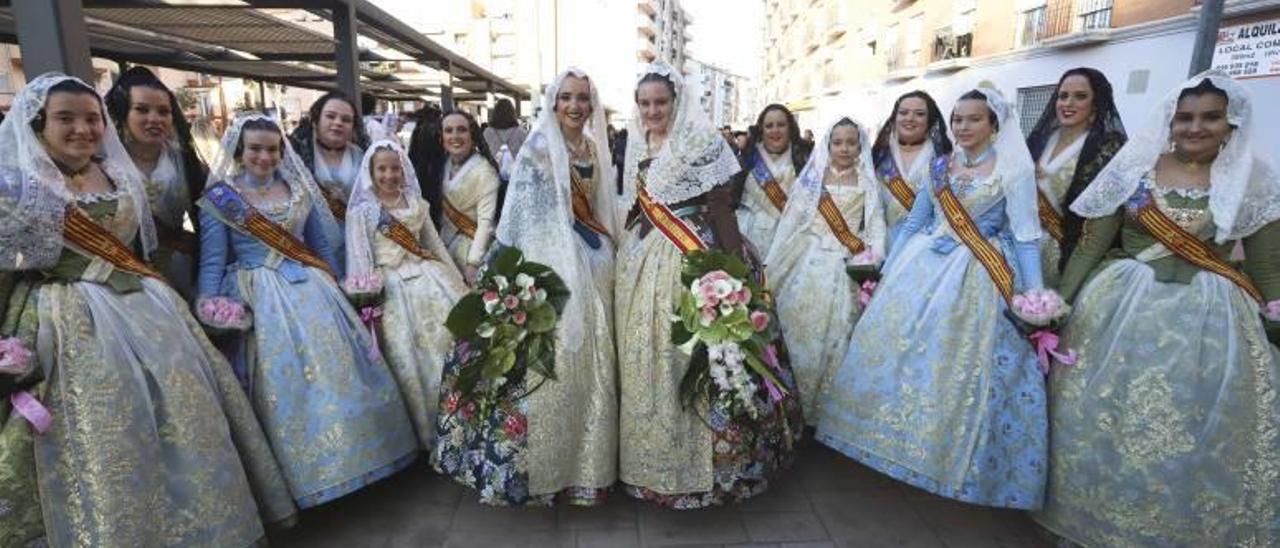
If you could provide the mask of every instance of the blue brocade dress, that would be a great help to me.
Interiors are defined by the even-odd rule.
[[[385,363],[370,352],[372,341],[335,281],[326,273],[285,258],[256,238],[222,222],[207,198],[201,200],[201,252],[199,286],[200,297],[220,295],[243,301],[253,314],[253,326],[242,340],[232,364],[246,377],[250,397],[299,507],[306,508],[330,501],[392,474],[411,463],[419,445],[394,378]],[[311,213],[312,204],[296,190],[288,201],[259,208],[262,213],[297,236],[330,265],[336,264],[335,255],[323,236],[319,218]]]
[[[817,440],[898,480],[940,495],[975,504],[1020,509],[1040,508],[1046,482],[1047,430],[1045,386],[1031,346],[1004,315],[1006,305],[984,267],[954,235],[932,194],[919,193],[913,216],[923,212],[920,231],[900,235],[883,274],[883,282],[855,328],[849,351],[819,405]],[[996,176],[952,186],[968,213],[1017,270],[1008,223],[1004,219],[1004,190]],[[1023,272],[1016,272],[1016,283],[1023,284]]]

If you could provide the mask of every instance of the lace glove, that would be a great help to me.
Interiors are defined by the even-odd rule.
[[[1039,243],[1035,241],[1028,242],[1014,241],[1013,245],[1018,265],[1018,271],[1020,275],[1021,288],[1023,292],[1030,290],[1043,288],[1043,278]]]
[[[1004,227],[1007,217],[1003,200],[987,210],[982,216],[975,220],[979,232],[985,240],[993,237]],[[934,240],[931,249],[940,254],[948,254],[960,244],[955,238],[949,235],[945,235]]]

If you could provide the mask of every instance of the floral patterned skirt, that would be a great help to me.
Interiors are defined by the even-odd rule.
[[[558,500],[572,505],[587,506],[603,504],[606,499],[608,488],[569,487],[559,492],[536,495],[530,495],[528,451],[529,426],[528,417],[528,397],[501,402],[490,409],[482,409],[474,402],[464,402],[459,391],[455,389],[460,361],[457,350],[450,355],[445,365],[435,445],[431,452],[431,462],[436,471],[480,492],[481,503],[499,506],[550,506]],[[526,393],[525,389],[516,389],[516,393]]]

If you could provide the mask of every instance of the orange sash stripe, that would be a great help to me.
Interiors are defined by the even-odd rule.
[[[983,237],[971,218],[948,184],[936,192],[941,208],[950,226],[988,272],[994,284],[1007,303],[1011,303],[1014,293],[1014,272],[998,249]]]
[[[915,198],[915,193],[909,185],[908,185],[900,175],[891,179],[885,183],[890,192],[903,208],[908,211],[912,209]]]
[[[824,188],[818,204],[818,211],[825,220],[838,240],[855,256],[867,249],[867,245],[851,231],[846,221],[828,192]]]
[[[787,195],[776,180],[772,178],[759,183],[768,198],[775,208],[780,212],[784,211],[788,199]]]
[[[381,214],[385,216],[384,221],[379,223],[379,232],[411,254],[425,260],[438,260],[431,253],[422,248],[417,239],[408,227],[384,210]]]
[[[643,212],[652,224],[672,243],[684,254],[700,250],[706,250],[707,246],[693,230],[679,218],[665,205],[652,199],[644,186],[643,177],[641,177],[638,186],[637,200]]]
[[[129,247],[100,225],[73,203],[66,208],[64,220],[63,237],[77,247],[106,261],[118,270],[141,276],[164,280],[163,276],[136,256]]]
[[[595,217],[584,183],[576,170],[572,168],[570,170],[572,190],[572,207],[575,218],[589,229],[606,237],[611,237],[605,227]]]
[[[478,227],[475,221],[459,210],[446,198],[441,198],[443,212],[453,226],[463,233],[469,238],[474,239]]]
[[[332,214],[339,223],[345,222],[347,208],[345,204],[327,188],[322,185],[317,185],[328,207]]]
[[[1048,197],[1039,189],[1037,189],[1037,197],[1039,218],[1043,227],[1056,242],[1062,244],[1065,238],[1063,226],[1064,222],[1062,215],[1057,212],[1054,208]]]
[[[332,277],[336,277],[328,264],[317,256],[301,241],[288,231],[272,221],[259,212],[255,211],[247,218],[244,226],[245,230],[268,246],[289,258],[298,262],[321,270],[327,273]]]
[[[1185,260],[1203,269],[1222,276],[1235,284],[1260,303],[1265,303],[1263,295],[1245,274],[1234,268],[1221,259],[1201,240],[1184,229],[1168,217],[1153,203],[1148,203],[1139,209],[1135,216],[1145,229],[1170,250]]]

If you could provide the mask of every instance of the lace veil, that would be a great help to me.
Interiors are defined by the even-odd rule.
[[[1132,137],[1071,206],[1071,210],[1084,217],[1095,218],[1112,214],[1136,191],[1143,176],[1153,168],[1161,155],[1169,149],[1171,123],[1182,91],[1196,86],[1206,79],[1228,95],[1228,120],[1235,128],[1210,168],[1209,208],[1216,227],[1215,240],[1220,243],[1247,236],[1280,217],[1280,180],[1273,168],[1252,147],[1254,119],[1251,98],[1242,85],[1220,71],[1210,70],[1196,76],[1169,92],[1156,106],[1143,130]]]
[[[1015,239],[1026,242],[1038,240],[1042,235],[1038,213],[1037,192],[1034,163],[1021,132],[1020,119],[1015,107],[996,88],[980,87],[975,90],[986,96],[987,107],[998,116],[998,128],[993,146],[997,162],[991,175],[999,181],[1003,188],[1009,225]],[[957,145],[955,154],[963,153],[962,149]]]
[[[332,246],[342,241],[342,229],[328,207],[309,170],[301,158],[296,152],[278,120],[262,113],[252,112],[238,115],[222,138],[221,145],[215,160],[211,165],[206,188],[220,181],[232,181],[242,173],[242,165],[234,157],[234,152],[241,141],[244,125],[250,121],[262,121],[270,123],[280,133],[282,140],[282,155],[280,163],[276,169],[277,175],[289,185],[291,192],[300,192],[310,203],[314,214],[319,215],[326,239]]]
[[[587,259],[580,253],[573,230],[572,193],[569,152],[555,111],[557,94],[569,76],[587,79],[590,89],[592,111],[584,130],[584,138],[589,141],[595,160],[598,183],[591,198],[594,215],[615,238],[618,234],[616,214],[609,184],[613,171],[606,132],[605,110],[600,100],[597,85],[584,72],[576,68],[570,68],[558,76],[545,92],[539,116],[515,159],[496,235],[500,243],[520,249],[527,260],[548,265],[562,278],[572,293],[558,325],[558,345],[571,352],[577,349],[585,336],[583,320],[589,307],[600,300]]]
[[[665,143],[654,155],[646,176],[646,188],[655,201],[670,205],[698,196],[725,182],[741,170],[732,150],[712,124],[703,110],[699,99],[701,95],[697,85],[686,83],[679,73],[666,63],[660,61],[649,64],[642,72],[642,78],[650,74],[660,75],[673,83],[676,91],[672,125]],[[628,136],[624,167],[624,182],[623,205],[628,208],[634,203],[636,195],[635,182],[639,163],[647,157],[647,134],[637,105],[628,126]]]
[[[74,77],[52,72],[31,80],[15,97],[9,114],[0,126],[0,271],[46,268],[56,264],[63,247],[64,208],[76,198],[67,187],[65,178],[30,125],[45,105],[51,87],[66,81],[79,82],[89,89],[94,88]],[[136,209],[144,257],[149,257],[157,242],[153,218],[141,176],[124,147],[100,97],[96,95],[106,127],[99,152],[101,168],[121,192],[128,194]]]
[[[830,144],[833,132],[843,122],[852,122],[859,135],[860,151],[856,166],[858,186],[864,194],[863,219],[846,219],[854,233],[858,232],[857,222],[861,221],[867,228],[862,239],[875,254],[883,257],[885,229],[871,152],[872,146],[867,128],[850,117],[841,116],[830,124],[811,154],[792,189],[765,262],[770,265],[789,248],[795,245],[794,237],[808,228],[817,218],[818,203],[824,190],[824,179],[830,165]]]
[[[371,166],[374,155],[382,151],[392,151],[398,156],[403,176],[401,189],[408,204],[421,203],[422,197],[416,174],[407,153],[399,143],[392,140],[384,139],[374,142],[365,152],[350,196],[345,223],[347,262],[347,277],[353,277],[373,274],[376,265],[373,254],[372,229],[377,226],[382,208],[375,194]],[[435,230],[428,220],[426,229]]]

